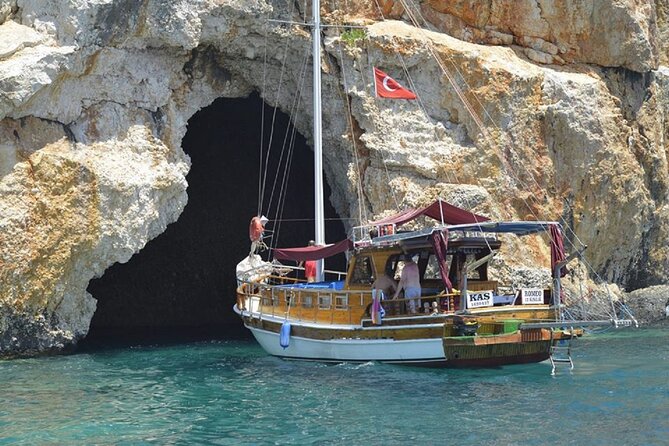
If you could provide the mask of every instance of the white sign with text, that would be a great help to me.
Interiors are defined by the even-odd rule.
[[[476,308],[493,306],[493,290],[487,291],[480,291],[468,293],[467,298],[467,308]]]
[[[539,288],[527,288],[527,289],[521,289],[522,304],[544,304],[544,290]]]

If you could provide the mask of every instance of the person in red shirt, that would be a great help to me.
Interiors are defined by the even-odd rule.
[[[305,276],[308,283],[316,282],[317,270],[317,260],[306,260],[304,263]],[[312,240],[308,242],[308,246],[314,246],[316,243]]]
[[[249,228],[249,235],[251,242],[251,250],[250,255],[253,255],[260,248],[267,247],[262,240],[263,239],[264,227],[268,220],[265,216],[257,217],[259,216],[254,216],[251,220]]]

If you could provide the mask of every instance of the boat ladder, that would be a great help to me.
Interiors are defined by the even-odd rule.
[[[556,374],[556,367],[563,364],[565,365],[569,365],[570,371],[574,369],[574,364],[571,357],[571,339],[566,340],[562,340],[558,341],[558,344],[551,346],[549,358],[552,366],[551,376]]]

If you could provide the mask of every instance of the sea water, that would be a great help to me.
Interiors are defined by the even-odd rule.
[[[167,346],[144,346],[102,349],[79,354],[0,362],[0,444],[51,445],[88,444],[260,444],[345,444],[400,445],[413,444],[478,445],[486,444],[555,445],[669,445],[669,330],[646,329],[627,331],[580,339],[573,348],[574,371],[562,366],[554,377],[549,363],[509,366],[491,369],[427,369],[370,363],[330,365],[287,361],[267,356],[253,340],[201,342]]]

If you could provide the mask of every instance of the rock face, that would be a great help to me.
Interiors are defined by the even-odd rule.
[[[636,316],[640,319],[651,323],[655,323],[669,320],[669,287],[665,285],[661,285],[633,291],[628,296],[629,305]]]
[[[586,258],[599,279],[632,289],[665,283],[669,267],[669,170],[666,162],[669,133],[669,27],[666,1],[642,2],[629,0],[493,1],[422,2],[420,10],[405,11],[398,2],[384,0],[380,10],[364,2],[346,2],[348,9],[322,10],[326,22],[365,24],[364,36],[327,29],[323,61],[325,168],[333,190],[331,200],[341,215],[365,219],[440,196],[496,218],[565,219],[568,239],[591,245]],[[292,111],[296,92],[311,88],[300,76],[311,38],[303,28],[267,22],[268,17],[300,21],[308,11],[286,10],[285,3],[256,0],[105,0],[0,0],[0,355],[45,351],[64,347],[85,336],[96,302],[86,291],[88,282],[116,262],[124,262],[178,218],[187,201],[186,175],[190,161],[180,148],[189,117],[218,97],[243,97],[256,90],[267,102]],[[368,75],[374,64],[413,86],[422,101],[375,100]],[[311,100],[306,95],[295,109],[293,120],[302,134],[311,135]],[[527,266],[546,256],[545,246],[517,247]],[[479,118],[475,118],[463,104],[461,95]]]

